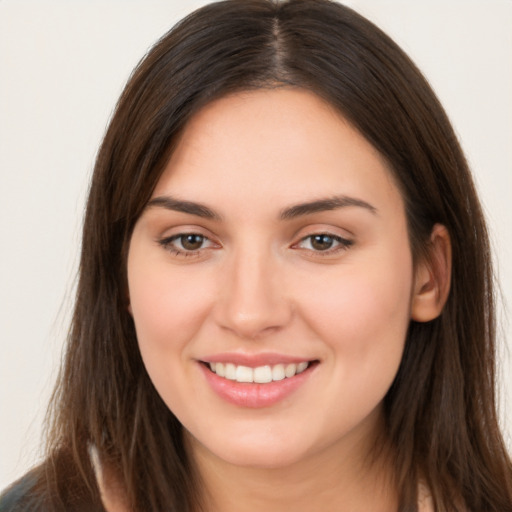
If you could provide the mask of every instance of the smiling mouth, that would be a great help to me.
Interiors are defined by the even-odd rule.
[[[307,370],[316,361],[304,361],[296,364],[294,363],[258,366],[253,368],[246,366],[231,363],[213,362],[205,363],[211,372],[222,378],[240,383],[252,383],[265,384],[291,378]]]

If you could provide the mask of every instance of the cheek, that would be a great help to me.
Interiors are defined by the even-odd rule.
[[[187,390],[182,383],[189,382],[194,386],[195,381],[189,374],[192,370],[192,365],[186,364],[191,360],[192,341],[202,326],[211,302],[211,294],[207,290],[204,277],[192,280],[190,274],[175,268],[170,273],[168,263],[162,264],[158,261],[148,262],[143,258],[136,258],[134,254],[128,268],[128,277],[131,309],[136,331],[139,348],[146,370],[155,388],[170,410],[181,418],[189,408],[190,393],[195,393],[193,389]]]
[[[344,331],[348,339],[358,339],[355,349],[367,346],[375,347],[385,342],[391,343],[401,341],[409,319],[410,290],[406,283],[388,280],[389,276],[376,276],[365,272],[362,276],[354,275],[346,279],[343,294],[339,296],[337,301],[339,308],[337,316],[340,317],[340,311],[344,311]],[[336,318],[334,310],[330,318]]]
[[[409,264],[402,267],[403,271],[394,271],[390,266],[383,265],[364,265],[343,269],[336,275],[330,275],[322,282],[316,282],[314,286],[307,286],[307,293],[303,293],[305,308],[310,308],[310,317],[322,319],[320,325],[342,327],[344,331],[354,330],[350,333],[355,336],[364,331],[380,328],[385,332],[397,322],[401,324],[408,322],[412,281],[412,272],[408,270]]]
[[[383,255],[370,261],[358,260],[358,264],[341,266],[337,276],[332,275],[322,283],[317,282],[315,287],[308,286],[308,293],[303,293],[302,309],[307,320],[319,338],[325,342],[335,362],[334,372],[337,380],[350,386],[353,392],[359,394],[362,386],[369,392],[384,393],[393,380],[401,360],[410,316],[410,298],[412,283],[412,262],[407,250],[399,260],[394,260]]]
[[[157,259],[152,261],[142,255],[140,257],[135,251],[130,256],[128,263],[128,278],[131,312],[134,320],[140,351],[149,374],[156,384],[160,375],[169,375],[169,368],[186,359],[189,347],[188,343],[201,327],[210,305],[212,294],[205,285],[208,281],[198,274],[192,280],[190,273],[178,268],[169,268],[168,262]]]

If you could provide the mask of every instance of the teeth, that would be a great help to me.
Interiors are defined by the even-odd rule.
[[[301,373],[308,367],[308,363],[306,362],[302,362],[297,365],[297,373]]]
[[[288,378],[292,377],[296,374],[297,370],[297,365],[292,363],[285,366],[285,376]]]
[[[234,364],[228,363],[226,364],[225,365],[225,378],[231,380],[236,380],[236,367]]]
[[[253,369],[248,367],[242,366],[238,366],[236,367],[235,376],[235,380],[238,382],[254,382],[254,374]]]
[[[285,368],[283,364],[277,364],[279,365],[275,365],[272,369],[272,380],[275,381],[283,380],[285,377]]]
[[[225,365],[222,363],[216,363],[215,365],[215,369],[212,368],[212,371],[215,371],[217,374],[218,375],[222,377],[225,377]]]
[[[254,369],[254,377],[253,382],[260,383],[267,383],[272,381],[272,370],[270,366],[261,366],[263,367],[258,367]]]
[[[292,363],[288,364],[279,364],[272,366],[267,365],[254,368],[240,365],[235,365],[231,363],[208,363],[211,371],[224,378],[242,383],[268,383],[274,381],[279,381],[285,378],[290,378],[297,374],[303,373],[310,364],[306,361],[296,364]]]

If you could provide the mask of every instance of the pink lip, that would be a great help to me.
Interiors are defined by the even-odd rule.
[[[209,369],[203,362],[198,364],[212,390],[220,397],[231,404],[241,407],[250,408],[260,408],[269,407],[281,401],[297,390],[307,382],[317,364],[310,365],[305,371],[290,378],[286,378],[280,381],[276,381],[264,384],[254,383],[241,383],[220,377]],[[213,362],[221,362],[217,361],[210,360]]]
[[[244,354],[242,353],[220,353],[200,359],[204,362],[212,362],[231,363],[237,365],[241,365],[253,368],[267,365],[272,366],[278,364],[288,364],[292,363],[296,364],[307,361],[311,361],[313,359],[301,358],[282,354],[272,353]]]

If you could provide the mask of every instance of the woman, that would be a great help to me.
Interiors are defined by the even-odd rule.
[[[389,510],[512,510],[512,468],[497,425],[494,394],[494,325],[492,279],[486,228],[467,166],[447,117],[422,76],[400,49],[373,25],[345,7],[322,0],[296,0],[284,3],[253,0],[211,4],[188,17],[159,41],[135,71],[121,97],[98,156],[87,207],[77,299],[65,364],[54,399],[54,418],[47,461],[17,484],[15,510],[238,510]]]

